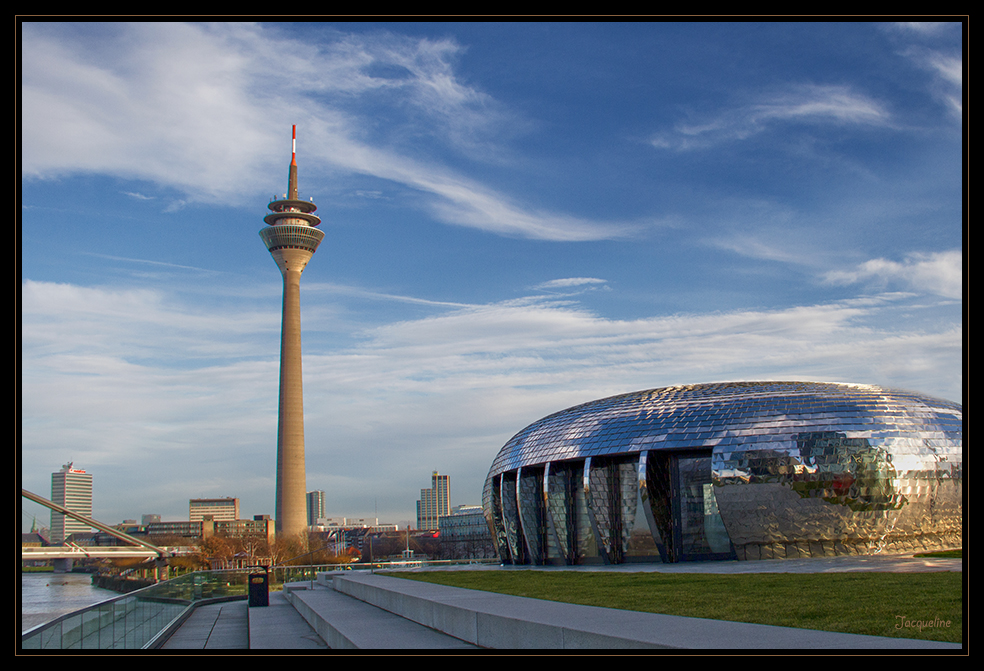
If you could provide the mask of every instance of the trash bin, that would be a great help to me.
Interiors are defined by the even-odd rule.
[[[269,576],[267,571],[263,573],[254,573],[249,575],[248,592],[248,607],[269,606]]]

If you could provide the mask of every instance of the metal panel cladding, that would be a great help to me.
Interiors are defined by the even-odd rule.
[[[855,554],[960,546],[962,530],[962,405],[912,392],[859,384],[755,381],[674,386],[619,395],[575,406],[536,421],[511,438],[494,459],[485,485],[484,506],[494,537],[508,539],[499,546],[503,560],[518,563],[577,563],[598,560],[616,563],[632,560],[634,548],[649,546],[664,561],[717,558],[747,559]],[[530,485],[515,486],[533,472],[543,496],[531,495]],[[553,474],[572,473],[564,490]]]

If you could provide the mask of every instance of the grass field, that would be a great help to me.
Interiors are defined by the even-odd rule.
[[[908,573],[863,572],[849,573],[711,575],[687,573],[644,573],[514,570],[508,571],[437,571],[414,573],[397,572],[390,575],[453,586],[570,603],[685,616],[891,637],[911,638],[962,643],[962,572]]]

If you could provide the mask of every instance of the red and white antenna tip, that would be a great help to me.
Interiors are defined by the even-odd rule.
[[[291,163],[292,165],[296,164],[295,154],[296,152],[296,125],[292,125],[292,158]]]

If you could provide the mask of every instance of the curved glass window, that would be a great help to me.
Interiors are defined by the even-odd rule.
[[[259,233],[269,251],[285,248],[300,248],[314,252],[326,234],[319,229],[314,228],[307,225],[289,224],[279,224],[262,229]]]

